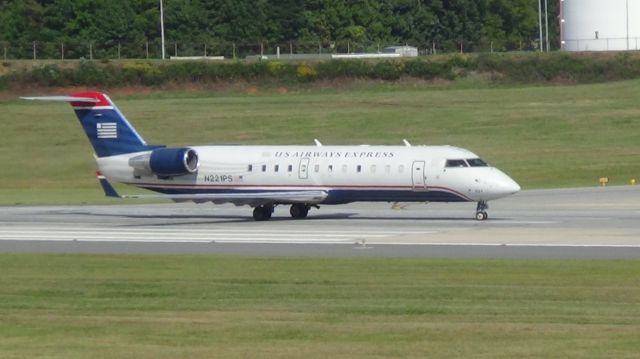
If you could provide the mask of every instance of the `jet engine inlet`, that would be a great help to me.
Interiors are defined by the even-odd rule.
[[[151,174],[155,174],[159,176],[174,176],[191,174],[196,172],[199,166],[199,158],[197,152],[190,148],[162,148],[154,150],[149,153],[129,159],[129,165],[134,168]]]

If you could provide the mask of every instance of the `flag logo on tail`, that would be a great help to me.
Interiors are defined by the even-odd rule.
[[[97,138],[100,139],[116,139],[117,137],[117,123],[115,122],[110,122],[106,123],[102,122],[104,123],[98,123],[96,124],[97,132]]]

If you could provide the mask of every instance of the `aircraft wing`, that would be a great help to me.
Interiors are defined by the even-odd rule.
[[[169,199],[177,201],[212,201],[242,203],[271,203],[275,202],[294,203],[316,203],[320,202],[326,198],[328,194],[326,191],[314,191],[290,191],[268,192],[234,193],[212,193],[190,194],[174,194],[142,195],[125,195],[119,196],[120,198],[135,199]]]
[[[177,201],[187,201],[204,202],[208,201],[219,202],[228,202],[240,204],[264,204],[277,202],[290,203],[318,203],[324,200],[328,195],[328,191],[319,190],[297,191],[260,192],[242,193],[210,193],[188,194],[151,194],[129,195],[119,195],[105,177],[98,171],[97,177],[104,191],[106,196],[110,197],[128,199],[167,199]]]

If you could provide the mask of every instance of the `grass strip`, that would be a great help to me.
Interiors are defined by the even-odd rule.
[[[599,177],[608,176],[611,184],[621,185],[640,178],[638,170],[640,119],[640,81],[631,81],[592,85],[541,87],[508,87],[438,88],[404,85],[346,89],[281,91],[253,89],[252,94],[217,92],[172,92],[161,96],[147,95],[114,98],[119,107],[148,142],[175,146],[203,144],[312,144],[315,137],[325,144],[401,144],[405,137],[415,144],[449,144],[470,149],[509,174],[525,188],[547,188],[597,185]],[[31,203],[59,203],[100,202],[102,194],[94,176],[95,164],[91,155],[92,150],[71,109],[66,104],[0,100],[3,139],[0,143],[0,204]],[[68,194],[69,189],[78,190],[78,194]]]
[[[462,357],[633,358],[640,350],[640,261],[534,261],[362,258],[352,259],[314,258],[259,258],[204,256],[149,256],[0,254],[0,353],[3,358],[43,357],[54,358],[118,357],[153,358],[198,357],[360,358]]]

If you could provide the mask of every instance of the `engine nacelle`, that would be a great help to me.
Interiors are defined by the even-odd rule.
[[[199,158],[197,152],[190,148],[160,148],[143,155],[137,156],[129,159],[129,165],[135,169],[160,176],[172,176],[185,175],[196,172],[199,166]]]

